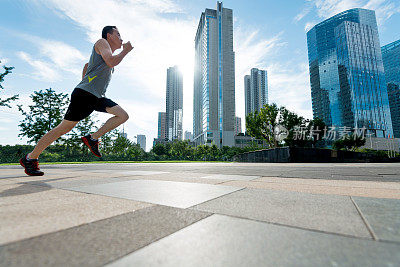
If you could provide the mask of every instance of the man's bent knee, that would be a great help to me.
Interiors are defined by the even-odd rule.
[[[121,117],[124,122],[125,122],[129,119],[129,115],[125,112],[124,112]]]
[[[123,123],[125,122],[129,119],[129,115],[128,114],[125,110],[121,109],[121,111],[117,114],[116,115]]]

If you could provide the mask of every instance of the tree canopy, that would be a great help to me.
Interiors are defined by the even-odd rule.
[[[19,136],[23,136],[28,138],[28,143],[36,142],[46,133],[61,123],[64,114],[68,104],[68,94],[56,93],[53,89],[49,88],[49,89],[37,91],[30,95],[33,104],[29,106],[27,111],[23,109],[22,105],[18,105],[18,108],[24,118],[19,125],[20,131]],[[62,137],[56,142],[62,142],[66,137]]]
[[[14,95],[14,96],[6,98],[1,98],[0,96],[0,106],[4,106],[10,108],[11,108],[10,103],[11,102],[17,100],[19,97],[19,95]],[[11,71],[15,68],[14,67],[10,67],[4,66],[3,67],[5,71],[2,73],[0,73],[0,89],[2,89],[4,90],[3,84],[2,84],[4,81],[4,77],[9,74],[13,72]],[[1,64],[1,60],[0,62]]]

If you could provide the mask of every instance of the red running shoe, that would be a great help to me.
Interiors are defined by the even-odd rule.
[[[43,176],[44,174],[44,172],[40,171],[38,159],[27,159],[27,155],[22,158],[21,158],[19,162],[21,166],[25,168],[25,173],[30,176]]]
[[[102,157],[101,153],[99,151],[99,141],[94,141],[91,139],[91,135],[90,134],[80,138],[84,141],[83,142],[90,150],[96,157]]]

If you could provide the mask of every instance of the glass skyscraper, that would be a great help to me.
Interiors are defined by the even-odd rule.
[[[158,115],[158,133],[157,138],[160,139],[164,140],[166,137],[166,112],[159,112]]]
[[[146,136],[144,135],[137,135],[137,145],[138,143],[140,147],[145,151],[146,151]]]
[[[223,8],[222,2],[217,2],[217,10],[206,9],[201,15],[195,39],[195,55],[194,88],[193,123],[193,140],[196,145],[215,143],[218,147],[227,146],[234,146],[235,106],[235,76],[233,42],[233,13],[231,9]]]
[[[387,85],[388,95],[390,107],[391,116],[393,127],[393,134],[395,138],[400,138],[400,40],[396,41],[382,47],[382,55]]]
[[[176,140],[182,140],[183,136],[182,126],[183,114],[183,77],[180,71],[177,66],[167,68],[166,96],[166,106],[165,125],[166,129],[165,133],[167,139],[171,141]]]
[[[329,126],[360,128],[365,127],[368,134],[377,137],[383,137],[392,136],[393,132],[387,91],[375,13],[371,10],[357,8],[348,10],[338,14],[314,26],[307,34],[308,51],[313,115],[323,120]]]
[[[258,112],[265,104],[268,104],[268,85],[267,70],[260,70],[254,67],[251,71],[251,75],[246,75],[244,79],[245,103],[245,114],[246,116],[250,113]]]

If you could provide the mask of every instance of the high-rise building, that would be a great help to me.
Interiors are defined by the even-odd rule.
[[[375,12],[371,10],[357,8],[348,10],[338,14],[314,26],[307,34],[309,65],[313,113],[314,117],[320,117],[327,125],[341,127],[360,128],[365,127],[368,134],[377,137],[386,137],[393,134],[388,98],[377,26]]]
[[[146,149],[146,136],[144,135],[137,135],[137,145],[138,143],[140,147],[145,151]]]
[[[251,74],[244,77],[245,99],[245,113],[246,117],[249,113],[255,113],[253,112],[258,111],[266,104],[268,104],[268,85],[267,70],[260,70],[256,68],[251,69]]]
[[[192,138],[193,140],[192,133],[188,131],[185,131],[184,138],[186,140],[192,140]]]
[[[158,115],[158,133],[157,138],[160,139],[165,139],[166,137],[166,112],[159,112]]]
[[[242,133],[241,120],[241,118],[239,117],[235,117],[235,126],[234,130],[235,134],[236,135],[240,133]]]
[[[393,128],[393,134],[395,138],[400,138],[400,76],[400,40],[395,41],[382,47],[382,56],[387,86],[390,110]]]
[[[234,146],[235,104],[235,70],[233,46],[233,13],[231,9],[223,8],[222,2],[217,2],[217,10],[206,9],[201,15],[195,39],[195,60],[194,83],[193,134],[193,138],[196,145],[213,143],[220,147],[225,146]]]
[[[175,140],[182,140],[183,134],[182,130],[183,110],[183,78],[181,73],[177,66],[174,66],[167,69],[166,95],[166,120],[165,124],[166,128],[166,136],[170,141]]]

